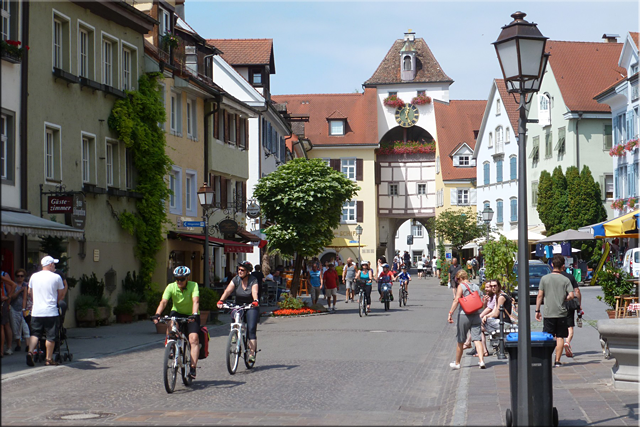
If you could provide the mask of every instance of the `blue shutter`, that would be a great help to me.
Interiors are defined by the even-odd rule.
[[[500,160],[496,162],[496,181],[500,183],[501,182],[503,181],[503,160]]]
[[[510,200],[511,208],[511,221],[513,222],[517,221],[517,201],[516,199],[512,199]]]
[[[511,157],[510,160],[510,179],[512,180],[516,180],[517,178],[517,157]]]
[[[503,201],[497,201],[497,223],[503,223]]]
[[[484,185],[489,185],[490,183],[490,165],[489,163],[485,163],[484,166]]]
[[[618,199],[619,197],[619,190],[618,173],[618,169],[614,170],[614,199]]]

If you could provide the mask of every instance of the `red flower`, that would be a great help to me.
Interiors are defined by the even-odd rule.
[[[6,40],[6,43],[13,46],[18,47],[21,45],[21,42],[19,41],[10,40]]]

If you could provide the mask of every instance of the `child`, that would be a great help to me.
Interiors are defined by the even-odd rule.
[[[402,271],[397,275],[395,279],[399,280],[400,284],[405,283],[405,289],[408,296],[408,285],[411,280],[411,277],[409,273],[406,265],[402,265]]]

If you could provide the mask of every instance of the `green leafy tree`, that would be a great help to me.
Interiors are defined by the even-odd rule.
[[[440,213],[435,221],[435,229],[438,234],[450,243],[455,250],[456,254],[459,254],[463,246],[469,242],[486,234],[486,230],[483,224],[479,224],[478,218],[471,208],[465,210],[453,209],[448,209]]]
[[[568,204],[567,203],[567,182],[561,166],[557,166],[552,173],[552,186],[551,227],[547,229],[549,235],[555,234],[565,230],[565,219],[567,215]]]
[[[323,248],[332,242],[334,230],[339,225],[344,203],[352,198],[360,188],[342,173],[331,168],[321,159],[305,159],[301,158],[292,160],[281,166],[275,171],[260,179],[254,190],[254,195],[259,202],[263,213],[273,224],[265,230],[270,252],[277,253],[286,258],[295,258],[294,269],[291,291],[294,298],[297,294],[301,267],[304,258],[317,255]]]
[[[485,276],[488,280],[495,279],[499,279],[504,288],[511,293],[516,283],[516,276],[513,271],[517,249],[517,243],[513,241],[509,241],[506,237],[501,235],[499,240],[490,240],[483,246],[483,253],[485,261]]]
[[[553,185],[551,175],[548,171],[544,170],[540,174],[538,186],[537,211],[540,219],[545,226],[546,231],[550,229],[552,223],[551,210],[552,212]]]
[[[565,174],[567,189],[571,189],[566,192],[567,200],[567,209],[566,213],[563,217],[563,231],[567,229],[576,229],[579,227],[582,205],[582,187],[580,174],[578,168],[574,166],[567,167],[567,169]]]

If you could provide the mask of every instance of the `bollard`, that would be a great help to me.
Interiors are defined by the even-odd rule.
[[[499,320],[500,332],[499,345],[498,350],[497,359],[506,359],[505,351],[504,332],[504,307],[502,304],[499,309]]]

